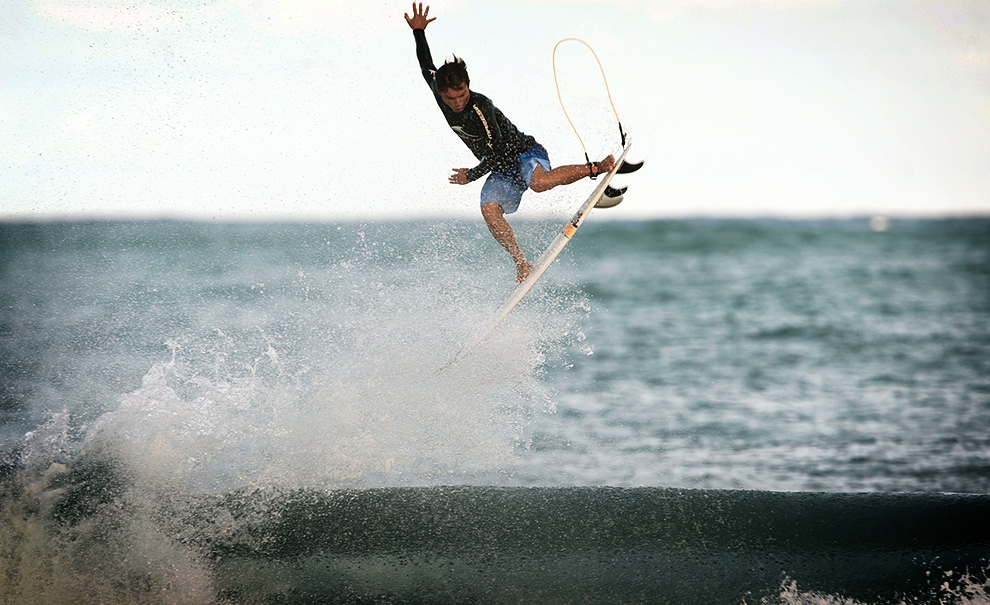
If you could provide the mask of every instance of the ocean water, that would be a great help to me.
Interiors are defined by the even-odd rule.
[[[350,603],[510,602],[779,603],[987,603],[990,546],[990,219],[837,221],[712,220],[596,222],[593,215],[536,289],[469,358],[438,372],[483,325],[513,285],[514,269],[480,220],[394,223],[284,224],[161,222],[64,222],[0,225],[0,603]],[[519,221],[516,234],[531,257],[552,239],[563,220]]]

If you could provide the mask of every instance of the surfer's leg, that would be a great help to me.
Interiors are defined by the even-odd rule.
[[[488,177],[482,188],[480,201],[482,214],[490,231],[494,237],[512,257],[517,269],[517,281],[522,281],[533,270],[518,245],[513,231],[503,216],[515,212],[526,189],[525,183],[521,181],[517,175],[507,175],[493,171]]]
[[[509,253],[516,265],[517,271],[517,283],[522,281],[531,273],[532,267],[525,257],[517,243],[513,230],[504,217],[504,210],[499,204],[492,202],[481,205],[481,212],[491,233],[498,243]]]
[[[537,192],[543,192],[561,185],[568,185],[590,176],[588,164],[574,164],[561,166],[548,171],[541,166],[535,166],[530,181],[530,188]],[[611,155],[596,164],[602,173],[611,171],[615,164],[614,157]]]

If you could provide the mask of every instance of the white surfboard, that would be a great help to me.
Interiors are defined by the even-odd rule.
[[[471,342],[464,346],[452,361],[445,365],[443,369],[463,359],[485,340],[533,287],[547,270],[576,232],[604,193],[607,187],[626,157],[631,145],[627,143],[621,155],[616,161],[613,170],[602,176],[598,185],[569,221],[564,225],[562,230],[534,264],[531,272],[525,280],[518,284],[497,310],[491,322]]]

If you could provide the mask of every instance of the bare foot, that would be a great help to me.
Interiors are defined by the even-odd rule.
[[[520,283],[528,277],[531,272],[533,268],[529,262],[525,260],[517,264],[517,275],[516,282]]]

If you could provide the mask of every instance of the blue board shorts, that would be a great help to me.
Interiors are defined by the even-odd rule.
[[[548,154],[545,148],[539,144],[535,144],[526,151],[519,155],[513,167],[505,171],[490,173],[482,189],[480,202],[482,206],[488,203],[497,203],[502,207],[505,214],[511,214],[518,209],[523,193],[528,189],[533,172],[537,165],[542,166],[546,171],[550,171],[551,167]]]

